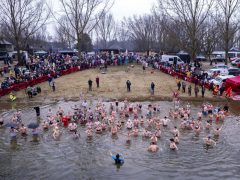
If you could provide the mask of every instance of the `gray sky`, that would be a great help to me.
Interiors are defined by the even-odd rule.
[[[156,4],[156,0],[115,0],[115,2],[111,10],[116,20],[122,20],[122,19],[124,16],[127,17],[131,16],[135,14],[139,15],[147,13],[150,13],[151,9],[154,4]]]
[[[138,15],[150,13],[151,9],[154,4],[156,4],[157,0],[115,0],[115,2],[112,8],[111,7],[111,11],[115,19],[115,20],[120,21],[125,17],[129,17],[135,15],[135,14]],[[52,5],[54,9],[55,12],[60,10],[58,9],[60,9],[58,0],[52,0]],[[53,36],[54,36],[55,32],[54,23],[50,24],[48,29],[50,34]]]

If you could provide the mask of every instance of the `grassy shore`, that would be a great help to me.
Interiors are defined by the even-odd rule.
[[[92,97],[96,98],[100,97],[104,99],[114,99],[123,100],[126,98],[132,101],[160,100],[171,100],[172,96],[172,91],[177,89],[176,81],[173,77],[156,70],[152,74],[152,69],[148,68],[144,73],[140,65],[135,65],[132,69],[132,66],[127,73],[126,71],[126,67],[122,66],[114,67],[109,67],[106,74],[101,74],[98,68],[83,71],[60,77],[55,80],[56,84],[56,91],[53,93],[47,82],[39,84],[42,90],[41,94],[39,94],[31,99],[28,98],[24,90],[19,91],[14,93],[17,97],[17,101],[25,101],[29,102],[34,101],[45,102],[55,100],[59,100],[63,99],[68,100],[78,100],[82,93],[84,97],[88,98]],[[192,96],[188,96],[188,93],[181,93],[179,98],[192,101],[201,101],[204,99],[200,97],[200,92],[198,98],[194,97],[193,89],[194,85],[192,85]],[[204,100],[213,101],[224,101],[224,98],[219,98],[213,97],[209,91],[206,91]],[[150,94],[150,86],[151,82],[155,82],[155,94],[153,95]],[[93,91],[88,92],[88,83],[87,83],[90,78],[93,82]],[[126,85],[126,80],[130,80],[132,84],[131,88],[131,92],[127,92]],[[98,75],[100,79],[100,88],[97,88],[95,80]],[[0,98],[3,101],[9,101],[9,95]]]

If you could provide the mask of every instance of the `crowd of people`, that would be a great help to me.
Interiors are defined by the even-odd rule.
[[[108,65],[120,65],[127,64],[136,60],[136,56],[131,55],[127,55],[112,56],[111,54],[101,53],[103,54],[90,55],[86,55],[86,54],[79,59],[75,59],[75,58],[68,55],[54,54],[46,55],[41,57],[33,56],[27,61],[24,66],[16,65],[12,65],[5,66],[0,68],[0,75],[5,79],[1,83],[0,87],[0,91],[6,91],[13,86],[24,82],[28,82],[32,80],[36,80],[42,77],[46,77],[47,75],[47,80],[53,91],[55,91],[55,83],[54,79],[63,75],[64,75],[63,71],[72,70],[70,69],[77,68],[78,71],[90,68],[97,68],[95,67],[103,68],[106,70]]]
[[[14,113],[10,123],[15,125],[10,127],[10,136],[11,142],[17,142],[17,137],[31,134],[36,141],[41,140],[38,135],[40,132],[51,131],[53,140],[61,140],[61,135],[63,131],[68,131],[72,133],[73,140],[74,139],[82,138],[83,132],[88,139],[92,138],[97,134],[107,134],[102,132],[107,132],[114,136],[121,136],[128,145],[135,139],[132,137],[141,137],[149,141],[149,146],[145,149],[151,152],[155,152],[159,149],[158,142],[162,140],[163,134],[169,131],[173,135],[169,140],[169,150],[181,150],[178,146],[181,142],[182,136],[189,135],[181,132],[188,131],[194,133],[195,136],[199,136],[203,131],[207,130],[210,135],[203,139],[203,143],[208,146],[215,146],[216,143],[212,137],[219,137],[225,117],[229,112],[229,108],[226,104],[224,107],[215,107],[211,104],[207,103],[200,106],[198,114],[192,113],[191,105],[189,103],[181,105],[178,98],[173,98],[173,106],[169,110],[169,112],[161,112],[161,106],[157,103],[153,103],[146,105],[139,103],[134,103],[130,102],[126,99],[122,102],[111,102],[107,105],[99,100],[95,105],[91,105],[88,100],[82,100],[79,104],[72,107],[70,111],[67,111],[60,107],[54,112],[50,107],[44,116],[42,116],[43,120],[39,125],[39,127],[34,128],[29,132],[28,126],[24,125],[21,118],[22,114],[20,110]],[[5,120],[0,117],[0,127],[5,127]],[[40,109],[38,108],[37,116],[40,116]]]
[[[201,69],[199,63],[175,65],[160,62],[160,56],[148,56],[133,54],[134,53],[129,54],[113,55],[106,53],[101,54],[91,55],[84,55],[78,60],[68,55],[52,54],[40,57],[32,56],[29,61],[26,62],[25,66],[19,66],[18,64],[14,66],[7,66],[0,68],[0,73],[5,79],[1,83],[1,90],[7,89],[13,85],[31,80],[36,79],[43,76],[48,76],[49,85],[54,86],[54,79],[62,75],[62,71],[77,67],[82,70],[84,69],[100,67],[106,69],[108,65],[124,65],[133,62],[141,63],[143,66],[143,71],[150,66],[155,69],[159,69],[171,75],[175,75],[184,80],[184,81],[188,81],[200,86],[204,92],[207,83],[210,90],[212,89],[212,85],[208,84],[208,83],[211,78],[208,74],[200,71]]]

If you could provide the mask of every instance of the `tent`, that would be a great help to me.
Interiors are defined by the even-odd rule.
[[[226,88],[231,87],[234,92],[238,92],[239,94],[240,90],[240,76],[235,76],[237,77],[229,78],[226,80]]]

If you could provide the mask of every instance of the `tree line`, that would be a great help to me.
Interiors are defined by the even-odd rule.
[[[70,47],[76,46],[80,56],[83,49],[91,49],[92,40],[96,48],[107,48],[116,42],[123,48],[136,51],[175,52],[182,50],[187,51],[193,60],[200,52],[210,57],[212,50],[224,50],[227,55],[229,50],[233,46],[240,47],[239,40],[240,36],[239,29],[239,17],[240,0],[156,0],[156,4],[152,8],[151,13],[124,18],[121,22],[116,22],[110,10],[114,3],[114,0],[59,0],[61,10],[55,12],[47,0],[2,0],[0,4],[0,21],[1,25],[0,32],[0,38],[5,38],[14,44],[18,53],[18,60],[21,65],[20,50],[26,50],[31,45],[37,44],[41,41],[49,41],[46,28],[49,22],[55,22],[56,26],[56,39]]]

